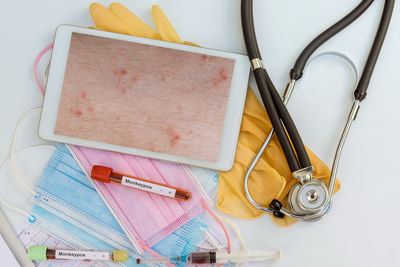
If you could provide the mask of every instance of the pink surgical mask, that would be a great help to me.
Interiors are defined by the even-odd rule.
[[[93,165],[101,165],[109,167],[116,171],[181,188],[190,191],[192,195],[191,199],[187,201],[181,201],[111,183],[103,183],[95,181],[91,179],[103,199],[110,208],[132,242],[139,252],[141,252],[140,242],[144,242],[149,247],[154,245],[168,235],[204,211],[200,200],[203,199],[211,206],[211,201],[194,175],[186,165],[168,163],[163,161],[150,159],[113,152],[75,146],[69,146],[72,151],[80,162],[87,175],[90,174]]]

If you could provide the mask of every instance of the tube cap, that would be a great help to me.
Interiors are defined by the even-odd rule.
[[[107,167],[98,165],[94,165],[92,168],[91,174],[91,178],[101,182],[107,183],[110,181],[109,178],[113,170],[112,168]]]
[[[48,247],[46,246],[30,246],[28,249],[28,255],[29,259],[33,260],[42,261],[46,261],[47,259],[46,253]]]
[[[116,262],[124,262],[129,260],[129,256],[128,252],[119,250],[117,250],[113,252],[113,261]]]

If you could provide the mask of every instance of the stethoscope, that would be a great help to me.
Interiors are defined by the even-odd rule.
[[[253,21],[253,0],[241,0],[241,9],[242,25],[245,42],[251,65],[261,97],[273,127],[269,134],[250,165],[244,177],[244,190],[247,198],[252,205],[263,212],[270,213],[281,219],[286,215],[298,219],[308,221],[319,220],[329,212],[332,202],[332,197],[341,153],[353,121],[355,120],[360,107],[360,103],[365,99],[367,89],[387,32],[394,6],[394,0],[386,0],[380,23],[364,69],[355,89],[353,104],[336,150],[328,185],[317,179],[312,179],[314,170],[300,136],[286,107],[297,82],[303,75],[304,68],[312,54],[324,43],[349,25],[362,15],[370,6],[374,0],[364,0],[353,10],[343,18],[311,41],[302,52],[290,72],[290,79],[282,99],[276,90],[264,67],[257,43]],[[288,197],[289,208],[285,208],[279,200],[275,199],[266,207],[262,206],[255,202],[250,193],[248,187],[249,178],[250,174],[268,145],[274,133],[276,134],[290,168],[292,176],[299,181],[290,191]],[[347,58],[341,56],[345,61],[350,62]],[[351,63],[351,67],[355,70],[355,66]]]

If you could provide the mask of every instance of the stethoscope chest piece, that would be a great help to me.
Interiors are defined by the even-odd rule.
[[[301,215],[307,215],[312,214],[319,213],[323,210],[327,209],[330,205],[329,204],[329,194],[328,189],[324,182],[317,179],[313,179],[302,184],[298,183],[292,188],[289,194],[289,203],[291,208],[294,213]]]
[[[282,99],[280,97],[263,64],[260,52],[257,43],[253,18],[253,0],[241,0],[241,13],[244,38],[251,65],[259,91],[273,128],[270,132],[248,168],[244,178],[244,190],[246,197],[253,206],[262,211],[272,214],[279,219],[288,216],[296,219],[308,221],[314,221],[320,219],[328,213],[332,204],[332,197],[341,153],[351,126],[357,115],[361,102],[365,99],[372,74],[385,38],[394,8],[394,0],[386,0],[377,32],[366,62],[360,79],[358,79],[357,70],[354,63],[347,57],[336,52],[322,53],[338,56],[348,62],[355,75],[355,85],[353,105],[344,128],[337,147],[329,179],[329,186],[317,179],[313,179],[312,174],[314,170],[302,140],[286,107],[295,85],[296,81],[302,77],[304,69],[311,55],[324,43],[360,17],[372,4],[374,0],[364,0],[354,9],[344,17],[315,38],[304,48],[290,72],[290,81],[287,86]],[[292,175],[299,182],[289,191],[288,200],[290,209],[285,208],[281,202],[276,199],[272,200],[268,207],[263,206],[254,201],[249,192],[248,183],[250,175],[274,134],[276,134]]]

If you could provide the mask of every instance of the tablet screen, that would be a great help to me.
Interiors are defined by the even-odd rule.
[[[72,33],[68,57],[54,134],[117,145],[213,162],[218,160],[221,139],[235,61],[232,59],[113,39],[77,33]]]

